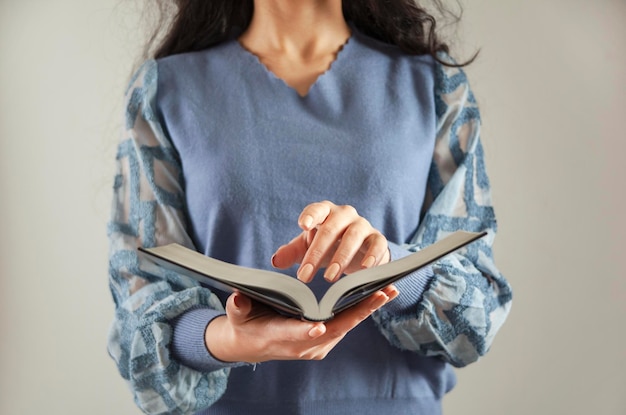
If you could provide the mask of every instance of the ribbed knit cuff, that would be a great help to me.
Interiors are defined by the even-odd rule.
[[[215,318],[225,314],[223,312],[208,308],[193,308],[184,313],[172,323],[173,329],[173,336],[171,346],[171,352],[175,359],[180,363],[195,370],[203,372],[209,372],[229,367],[241,366],[245,363],[233,363],[223,362],[213,357],[208,350],[205,344],[205,330],[209,323]]]
[[[427,266],[408,275],[395,283],[394,284],[399,291],[399,296],[388,304],[384,306],[385,311],[394,314],[401,314],[408,313],[414,310],[417,304],[421,299],[424,292],[428,287],[434,275],[431,267]],[[402,258],[411,254],[412,252],[407,250],[396,244],[389,242],[389,248],[392,261]]]

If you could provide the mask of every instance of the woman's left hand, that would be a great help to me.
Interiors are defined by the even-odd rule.
[[[364,218],[360,216],[354,207],[345,205],[337,205],[328,201],[324,201],[310,204],[304,208],[297,221],[303,232],[289,242],[278,249],[272,258],[272,265],[278,268],[287,268],[297,263],[301,264],[297,273],[298,279],[309,283],[319,268],[326,267],[324,278],[329,281],[334,282],[344,273],[350,273],[361,269],[383,264],[389,262],[390,255],[386,238]]]

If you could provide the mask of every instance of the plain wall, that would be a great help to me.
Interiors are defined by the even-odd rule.
[[[466,70],[482,110],[484,143],[500,230],[494,247],[498,264],[515,288],[513,311],[489,354],[478,363],[458,371],[459,385],[445,400],[445,414],[626,414],[626,337],[623,320],[626,315],[626,284],[622,250],[626,229],[623,211],[626,143],[626,2],[617,0],[552,0],[546,1],[476,0],[466,3],[463,22],[458,31],[458,46],[465,56],[480,47],[480,58]],[[113,0],[0,0],[0,414],[139,414],[104,345],[114,308],[108,291],[105,227],[108,215],[115,146],[122,117],[121,97],[139,45],[137,2]]]

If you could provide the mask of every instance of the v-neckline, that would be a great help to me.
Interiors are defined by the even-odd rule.
[[[268,76],[272,79],[279,82],[284,87],[302,99],[305,99],[309,97],[311,93],[322,80],[329,75],[331,71],[337,71],[337,67],[346,59],[347,51],[354,42],[355,35],[353,27],[351,30],[351,34],[342,45],[338,48],[334,58],[323,72],[321,72],[309,86],[305,94],[303,95],[299,93],[297,89],[290,85],[282,78],[272,71],[266,64],[261,61],[260,57],[248,49],[236,38],[233,40],[238,48],[253,61],[255,66],[260,68]]]

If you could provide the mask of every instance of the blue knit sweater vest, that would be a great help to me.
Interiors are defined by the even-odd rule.
[[[407,56],[396,48],[371,39],[355,30],[328,71],[319,77],[306,96],[301,97],[233,39],[207,50],[172,56],[158,61],[158,116],[179,154],[183,169],[189,230],[198,249],[209,256],[245,266],[271,269],[270,259],[273,252],[300,232],[296,221],[304,205],[323,200],[352,205],[389,239],[394,258],[404,254],[401,245],[410,239],[418,227],[435,140],[434,63],[430,57]],[[455,378],[447,365],[438,359],[426,358],[394,348],[384,339],[370,318],[354,330],[321,362],[272,362],[232,368],[226,394],[206,412],[212,414],[382,414],[439,414],[441,397],[452,387]],[[201,310],[175,327],[177,339],[196,339],[216,311]],[[179,340],[176,351],[184,363],[201,370],[221,366],[205,352],[188,348]],[[398,312],[417,303],[429,277],[419,276],[405,285],[395,306]],[[319,295],[326,290],[327,284],[319,276],[310,285]]]

